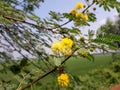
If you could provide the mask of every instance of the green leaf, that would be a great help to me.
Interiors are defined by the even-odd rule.
[[[67,13],[63,13],[64,18],[68,18],[70,20],[75,20],[75,17],[72,15]]]
[[[20,66],[23,67],[27,65],[28,63],[26,59],[22,59],[20,63]]]
[[[98,38],[99,39],[94,39],[93,42],[101,44],[103,44],[107,45],[111,47],[117,48],[117,45],[114,43],[107,40],[100,39]]]
[[[10,68],[11,71],[15,74],[17,74],[21,72],[21,67],[18,65],[12,65]]]
[[[55,13],[57,12],[50,11],[49,16],[50,14],[51,18],[57,21],[62,21],[61,18],[62,17],[60,13]]]
[[[120,13],[120,7],[118,7],[120,6],[116,7],[117,12]]]
[[[36,22],[40,22],[41,21],[40,18],[36,15],[32,13],[27,17],[30,19]]]
[[[120,41],[120,36],[118,35],[113,34],[109,34],[105,33],[107,34],[99,34],[98,37],[99,38],[110,40],[115,41]]]
[[[94,56],[90,54],[89,53],[86,57],[88,60],[93,61],[94,61]]]
[[[89,21],[94,22],[96,21],[96,15],[93,13],[88,13],[88,15]]]
[[[80,30],[76,29],[71,29],[70,32],[72,33],[79,34],[80,32]]]
[[[3,24],[8,24],[12,25],[13,23],[13,22],[0,16],[0,22],[5,23]]]

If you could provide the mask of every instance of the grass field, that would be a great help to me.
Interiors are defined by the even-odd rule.
[[[87,72],[91,71],[92,69],[101,68],[101,69],[108,66],[110,63],[111,61],[112,63],[112,58],[110,54],[105,54],[107,55],[95,55],[95,60],[94,61],[90,61],[84,58],[79,57],[77,58],[71,58],[71,59],[67,61],[66,66],[67,64],[67,69],[70,73],[71,71],[73,75],[82,75],[86,73]]]

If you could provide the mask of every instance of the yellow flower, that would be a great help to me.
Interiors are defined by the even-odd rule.
[[[76,9],[80,9],[83,8],[84,5],[80,2],[79,1],[76,5]]]
[[[56,42],[52,44],[51,49],[52,49],[54,53],[59,53],[60,49],[61,51],[62,45],[61,47],[61,42]]]
[[[83,13],[81,12],[77,12],[76,14],[76,18],[80,18],[83,17]]]
[[[92,48],[88,49],[92,52],[94,51],[94,48]]]
[[[83,15],[82,19],[85,21],[89,20],[88,19],[88,16],[87,15]]]
[[[62,50],[61,48],[61,53],[65,56],[70,56],[72,54],[72,50],[69,48],[65,48],[65,46]]]
[[[73,41],[72,40],[67,38],[63,38],[61,41],[63,47],[72,48],[73,44]]]
[[[79,54],[84,57],[86,57],[88,54],[88,50],[84,48],[82,48],[79,50]]]
[[[74,7],[70,12],[70,14],[75,15],[77,11],[76,10]]]
[[[88,52],[81,52],[80,55],[84,57],[86,57],[88,54]]]
[[[68,74],[60,74],[57,79],[58,80],[58,84],[62,86],[63,87],[67,87],[69,84],[70,83],[69,76]]]
[[[56,42],[52,44],[51,48],[53,51],[53,52],[58,54],[59,53],[63,54],[65,56],[70,56],[72,54],[72,50],[71,49],[73,45],[73,41],[72,40],[67,38],[63,38],[60,42]]]

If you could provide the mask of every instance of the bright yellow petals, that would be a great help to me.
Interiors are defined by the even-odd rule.
[[[77,11],[76,10],[74,7],[70,12],[70,14],[75,15]]]
[[[88,16],[87,15],[82,13],[83,12],[76,12],[76,16],[75,14],[76,18],[80,18],[85,21],[89,20],[88,19]]]
[[[59,53],[60,49],[61,51],[62,45],[61,47],[61,42],[56,42],[52,44],[51,49],[52,49],[54,53]]]
[[[63,45],[63,46],[67,46],[68,48],[72,48],[73,42],[72,40],[67,38],[63,38],[61,42]]]
[[[87,15],[83,15],[83,20],[86,21],[88,20],[88,16]]]
[[[76,14],[76,18],[80,18],[83,17],[83,13],[81,12],[77,12]]]
[[[80,2],[78,2],[76,5],[76,9],[81,9],[85,6]]]
[[[59,53],[63,54],[65,56],[70,56],[72,54],[72,50],[71,49],[73,45],[73,41],[71,39],[67,38],[63,38],[61,41],[53,43],[51,47],[51,49],[52,49],[54,53],[58,54]]]
[[[63,48],[61,51],[61,53],[65,56],[70,56],[72,54],[72,50],[69,48]]]
[[[57,79],[58,80],[58,84],[63,87],[67,87],[69,84],[70,83],[69,76],[68,74],[60,74]]]
[[[77,19],[79,19],[85,21],[85,22],[89,20],[87,19],[89,19],[87,15],[82,12],[81,12],[78,10],[84,8],[84,4],[83,4],[80,2],[79,1],[76,5],[76,7],[71,10],[70,13],[72,15]],[[78,24],[76,24],[76,26],[81,26]]]

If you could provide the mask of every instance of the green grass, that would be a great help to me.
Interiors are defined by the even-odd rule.
[[[66,66],[68,71],[74,75],[81,75],[85,74],[85,73],[97,68],[101,68],[101,69],[108,66],[112,61],[112,58],[110,54],[106,55],[108,54],[104,55],[95,55],[95,60],[94,61],[90,61],[84,58],[79,57],[75,58],[71,58],[71,59],[67,61]]]

